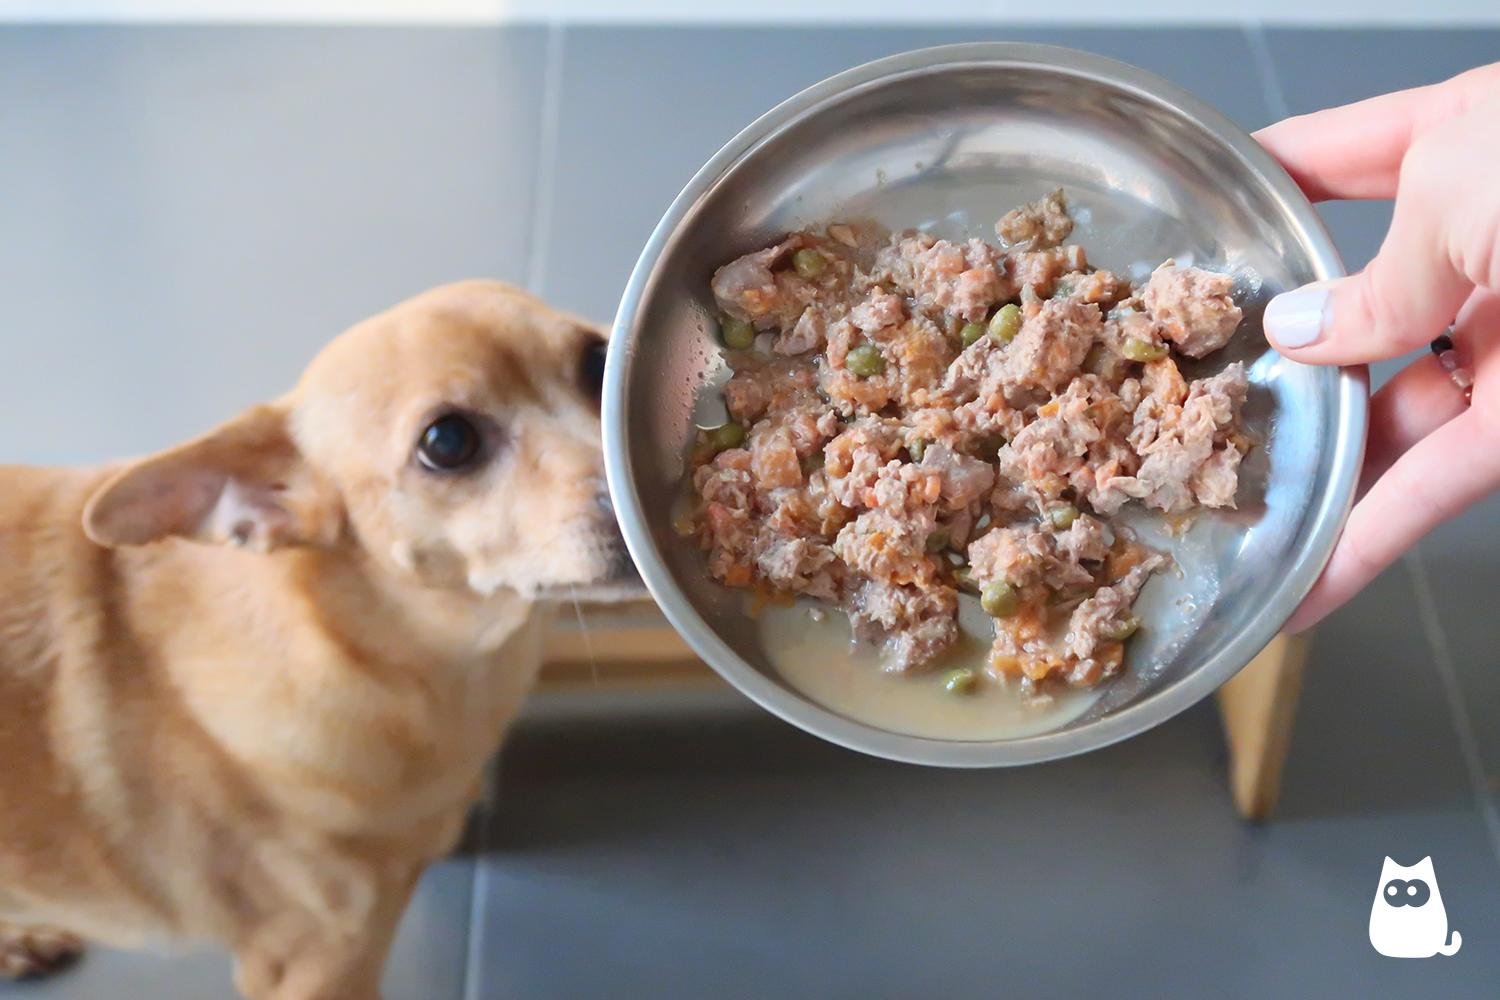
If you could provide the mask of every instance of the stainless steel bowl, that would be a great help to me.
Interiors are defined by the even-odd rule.
[[[609,487],[628,545],[654,598],[697,653],[743,693],[782,718],[838,744],[891,759],[947,766],[996,766],[1052,759],[1097,748],[1146,730],[1195,703],[1236,673],[1274,636],[1320,573],[1350,505],[1363,449],[1368,389],[1362,372],[1303,367],[1269,351],[1260,331],[1260,313],[1271,296],[1287,288],[1344,273],[1336,251],[1309,203],[1279,166],[1242,130],[1186,92],[1141,70],[1084,52],[1026,44],[970,44],[915,51],[864,65],[812,86],[755,121],[708,162],[671,205],[639,258],[615,322],[603,403]],[[673,514],[694,422],[710,422],[723,372],[708,281],[718,266],[802,226],[869,217],[894,229],[921,227],[944,237],[991,236],[999,214],[1060,184],[1081,213],[1075,236],[1095,263],[1121,272],[1173,256],[1236,273],[1248,318],[1231,347],[1204,367],[1242,357],[1253,372],[1248,424],[1265,444],[1246,458],[1238,511],[1205,515],[1171,547],[1182,572],[1153,581],[1138,608],[1152,627],[1131,645],[1125,671],[1086,715],[1042,735],[983,742],[928,740],[876,728],[813,703],[777,676],[738,597],[707,578],[701,553],[673,530]]]

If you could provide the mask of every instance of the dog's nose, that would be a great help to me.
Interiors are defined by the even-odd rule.
[[[611,498],[605,482],[601,481],[595,487],[594,502],[599,512],[612,519],[615,517]]]

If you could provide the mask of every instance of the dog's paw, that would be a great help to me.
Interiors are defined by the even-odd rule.
[[[81,955],[84,947],[82,940],[74,935],[51,928],[23,927],[0,922],[0,980],[30,978],[48,975],[67,967]]]

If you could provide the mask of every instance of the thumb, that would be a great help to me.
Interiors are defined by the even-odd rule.
[[[1315,283],[1275,297],[1264,313],[1264,331],[1277,349],[1298,361],[1319,364],[1358,364],[1400,356],[1431,341],[1450,326],[1475,285],[1455,264],[1451,252],[1449,209],[1456,192],[1440,181],[1441,168],[1423,169],[1442,155],[1416,145],[1403,164],[1391,227],[1377,255],[1362,272],[1343,279]]]

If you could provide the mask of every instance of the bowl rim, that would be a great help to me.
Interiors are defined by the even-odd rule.
[[[1251,171],[1287,209],[1300,244],[1309,252],[1318,280],[1342,276],[1345,271],[1329,233],[1309,201],[1286,172],[1247,132],[1191,93],[1145,70],[1091,52],[1035,43],[981,42],[924,48],[886,57],[840,72],[795,94],[754,120],[707,161],[672,202],[644,246],[625,289],[613,325],[601,408],[609,492],[628,548],[651,596],[696,654],[739,691],[779,718],[837,745],[890,760],[945,767],[996,767],[1058,759],[1098,749],[1153,728],[1197,703],[1241,670],[1273,639],[1321,574],[1350,510],[1364,450],[1368,400],[1368,375],[1365,367],[1343,368],[1336,374],[1336,407],[1329,487],[1308,509],[1312,524],[1264,609],[1215,653],[1176,680],[1147,691],[1131,703],[1073,728],[1002,740],[952,741],[902,734],[846,717],[779,683],[745,660],[709,626],[680,588],[653,539],[633,475],[625,391],[635,353],[631,340],[658,261],[677,236],[684,220],[735,167],[783,130],[871,85],[887,86],[902,78],[980,66],[1043,69],[1114,87],[1163,106],[1208,132]]]

